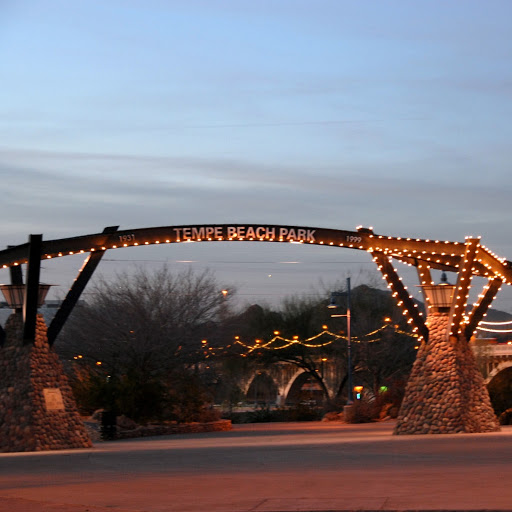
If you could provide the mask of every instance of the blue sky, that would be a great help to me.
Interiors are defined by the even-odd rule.
[[[372,226],[380,234],[455,240],[474,234],[499,255],[512,260],[512,245],[509,215],[512,99],[511,2],[492,0],[395,1],[291,0],[77,1],[0,0],[0,172],[3,188],[1,246],[25,242],[29,233],[42,233],[47,239],[93,233],[113,224],[126,228],[202,223],[269,223],[353,229],[358,225]],[[138,264],[153,265],[189,260],[216,270],[220,279],[237,285],[241,297],[273,300],[316,287],[319,281],[331,282],[374,269],[368,255],[320,248],[277,247],[273,244],[226,244],[154,248],[109,253],[100,270],[106,274]],[[46,280],[58,283],[62,294],[82,261],[62,261],[44,269]],[[512,292],[503,289],[494,306],[512,312]]]

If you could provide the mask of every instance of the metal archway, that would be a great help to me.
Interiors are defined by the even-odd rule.
[[[371,254],[408,319],[421,338],[428,339],[428,332],[424,319],[391,263],[394,259],[417,267],[420,284],[432,284],[430,268],[459,273],[451,314],[451,334],[463,331],[468,339],[484,315],[503,283],[512,284],[512,262],[499,257],[480,243],[480,238],[468,238],[463,242],[457,242],[385,236],[375,234],[372,228],[359,227],[356,231],[285,225],[251,224],[205,224],[200,225],[183,225],[124,230],[118,230],[118,226],[106,227],[102,233],[52,240],[43,240],[42,235],[30,235],[28,243],[10,247],[0,252],[0,268],[11,268],[11,282],[21,284],[20,264],[27,264],[27,273],[24,312],[24,339],[30,340],[34,337],[41,260],[76,254],[90,253],[78,276],[48,329],[48,341],[52,344],[65,322],[105,252],[116,248],[189,242],[247,241],[322,245],[367,251]],[[472,311],[467,322],[462,318],[472,276],[480,276],[488,279],[488,284]]]

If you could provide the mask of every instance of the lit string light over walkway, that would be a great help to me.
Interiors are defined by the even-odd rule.
[[[512,333],[512,321],[493,322],[481,321],[479,327],[478,325],[477,330],[497,333]],[[499,326],[507,326],[511,327],[507,329],[501,329],[495,328]],[[493,326],[491,327],[485,327],[487,326]]]
[[[242,341],[239,336],[235,336],[235,343],[244,347],[250,353],[256,350],[262,349],[269,350],[282,350],[290,347],[299,345],[309,348],[320,348],[328,346],[339,340],[347,341],[347,337],[324,329],[324,330],[306,339],[302,340],[297,336],[290,339],[277,334],[268,341],[264,341],[257,339],[252,344]],[[392,328],[393,332],[407,336],[417,340],[418,334],[413,334],[391,327],[387,323],[373,331],[368,333],[362,337],[351,337],[351,341],[357,343],[372,343],[381,341],[383,339],[378,335]]]

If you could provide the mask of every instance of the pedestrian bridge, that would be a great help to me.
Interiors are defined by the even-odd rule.
[[[497,375],[502,371],[509,367],[512,367],[512,342],[505,344],[501,344],[473,345],[473,350],[474,352],[487,384]]]
[[[281,362],[268,366],[254,369],[246,375],[239,381],[239,385],[245,396],[248,403],[274,403],[279,406],[295,404],[306,401],[319,405],[327,398],[332,401],[338,396],[339,392],[346,384],[346,361],[328,361],[319,357],[317,362],[318,372],[325,388],[309,373],[293,364]],[[471,345],[487,384],[502,371],[512,366],[512,344],[493,344],[487,343],[477,344],[473,342]]]

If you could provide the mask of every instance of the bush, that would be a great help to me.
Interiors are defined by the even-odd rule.
[[[493,408],[497,416],[499,416],[511,408],[512,404],[512,368],[506,368],[495,376],[488,384],[488,388],[489,394]]]
[[[388,418],[396,419],[398,416],[399,411],[399,407],[392,403],[386,403],[380,408],[379,419],[383,419]]]
[[[502,412],[499,416],[499,421],[500,425],[512,425],[512,408],[510,408]]]
[[[175,372],[164,380],[146,376],[134,371],[130,371],[126,374],[118,377],[101,374],[96,372],[83,369],[78,373],[72,375],[70,381],[78,408],[81,414],[92,414],[95,410],[102,409],[111,411],[117,415],[125,415],[139,423],[145,423],[153,421],[175,421],[179,423],[196,422],[210,422],[220,420],[220,414],[211,407],[211,397],[197,377],[185,371]]]
[[[132,372],[117,379],[111,379],[114,390],[113,403],[113,410],[120,414],[124,414],[138,423],[143,423],[162,415],[165,389],[161,381],[152,378],[146,379],[143,375]]]
[[[90,415],[96,410],[105,407],[105,398],[108,392],[107,387],[107,383],[105,376],[83,370],[80,370],[70,377],[70,383],[78,410],[83,415]]]
[[[164,390],[161,382],[156,379],[146,378],[134,371],[120,377],[108,376],[90,371],[80,370],[82,371],[71,378],[71,385],[78,408],[81,414],[90,414],[98,409],[104,409],[117,414],[123,414],[138,422],[143,422],[161,415]]]
[[[363,397],[363,398],[354,402],[353,407],[353,417],[351,423],[366,423],[375,421],[379,418],[380,407],[375,401],[371,401]]]
[[[179,423],[202,422],[210,422],[220,420],[220,413],[212,408],[212,397],[198,377],[185,371],[180,371],[171,375],[167,383],[167,389],[165,394],[163,412],[161,416],[163,419],[175,421]]]
[[[259,423],[276,422],[289,422],[312,421],[317,421],[321,420],[323,411],[319,408],[312,408],[301,405],[292,407],[274,409],[264,406],[254,411],[236,412],[229,414],[224,414],[225,418],[231,420],[233,424]]]

